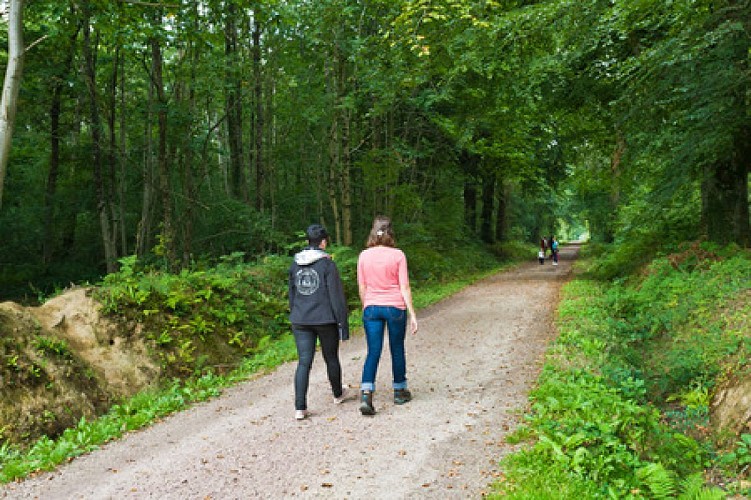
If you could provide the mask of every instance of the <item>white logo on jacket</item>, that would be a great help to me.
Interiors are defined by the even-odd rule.
[[[296,287],[300,294],[308,296],[311,295],[317,291],[320,285],[320,277],[316,270],[311,268],[304,268],[297,271],[296,276]]]

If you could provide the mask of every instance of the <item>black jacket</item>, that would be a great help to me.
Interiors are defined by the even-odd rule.
[[[294,325],[315,325],[338,324],[341,341],[349,339],[348,310],[341,279],[337,267],[328,254],[319,248],[308,247],[294,256],[294,261],[289,270],[289,299],[290,313],[289,320]]]

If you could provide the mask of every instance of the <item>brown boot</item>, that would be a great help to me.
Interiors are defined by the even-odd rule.
[[[360,411],[362,415],[372,416],[376,413],[373,404],[373,392],[371,391],[362,390],[360,393]]]
[[[401,405],[411,401],[412,397],[411,392],[407,389],[394,389],[394,404]]]

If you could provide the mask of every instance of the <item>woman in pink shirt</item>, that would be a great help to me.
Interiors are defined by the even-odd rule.
[[[409,282],[406,256],[396,245],[391,220],[383,215],[375,218],[367,241],[366,248],[359,256],[357,270],[359,294],[363,308],[363,322],[367,345],[367,354],[362,374],[360,411],[364,415],[374,415],[373,397],[377,370],[383,348],[384,334],[387,326],[392,365],[394,397],[394,404],[403,404],[411,400],[412,396],[407,387],[405,350],[404,345],[408,317],[411,334],[416,334],[418,327]]]

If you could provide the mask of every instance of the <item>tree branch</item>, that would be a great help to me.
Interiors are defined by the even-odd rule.
[[[119,0],[123,3],[126,3],[143,6],[152,7],[163,7],[174,8],[178,8],[181,6],[178,4],[164,4],[151,2],[147,2],[135,0]]]
[[[29,51],[36,45],[40,43],[49,37],[49,35],[45,35],[40,38],[36,40],[27,47],[25,48],[24,52],[28,52]]]

